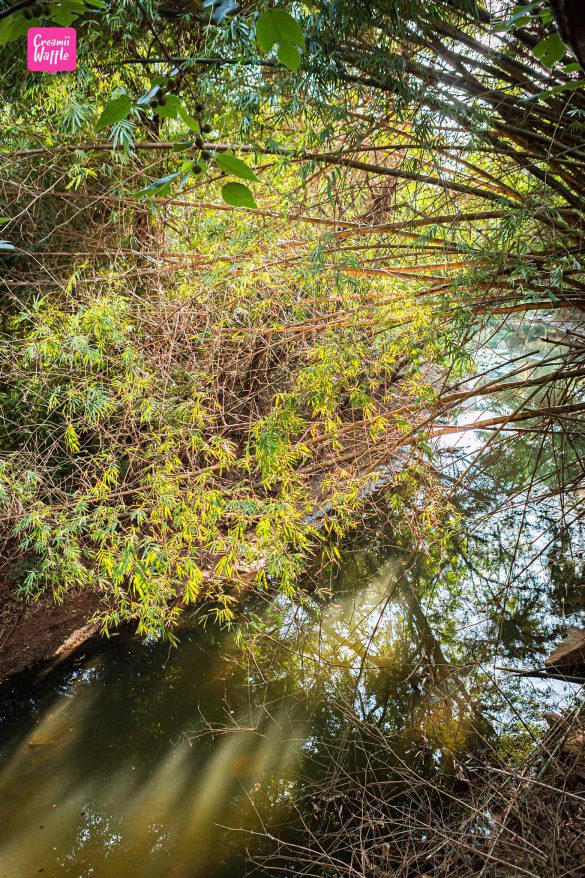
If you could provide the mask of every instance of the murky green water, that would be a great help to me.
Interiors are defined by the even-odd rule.
[[[316,808],[313,790],[338,771],[355,772],[370,755],[356,745],[352,722],[369,724],[390,741],[396,765],[416,765],[420,771],[450,770],[481,746],[503,751],[525,748],[543,725],[543,712],[569,702],[577,687],[556,680],[518,677],[500,668],[538,667],[571,623],[583,623],[583,536],[578,515],[568,535],[560,532],[560,500],[552,498],[535,506],[526,500],[526,477],[538,456],[538,438],[531,435],[512,451],[499,436],[480,467],[473,467],[473,455],[486,436],[447,437],[441,462],[449,487],[471,465],[471,489],[454,495],[467,524],[459,544],[443,555],[430,556],[423,550],[407,563],[383,514],[363,524],[364,530],[346,550],[335,581],[321,580],[317,592],[301,606],[280,599],[251,600],[241,635],[194,632],[184,635],[178,650],[158,645],[142,646],[117,638],[62,672],[48,687],[21,695],[18,710],[6,713],[0,726],[0,878],[31,878],[35,875],[108,878],[267,875],[276,839],[302,840],[301,820]],[[515,498],[494,513],[495,499]],[[497,340],[487,356],[498,357]],[[392,763],[383,767],[392,778]]]

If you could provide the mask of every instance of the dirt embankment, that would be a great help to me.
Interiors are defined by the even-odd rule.
[[[4,579],[0,583],[0,685],[12,676],[38,665],[40,670],[66,658],[83,642],[96,634],[96,628],[87,624],[98,605],[98,596],[89,591],[73,592],[67,595],[63,603],[57,605],[47,597],[31,605],[15,595],[12,584]]]

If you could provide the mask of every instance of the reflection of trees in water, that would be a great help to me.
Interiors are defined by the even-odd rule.
[[[305,795],[296,800],[304,830],[293,842],[280,838],[266,860],[256,857],[263,869],[286,869],[291,876],[311,864],[318,874],[398,874],[476,875],[496,862],[519,869],[518,874],[542,874],[553,854],[571,870],[581,855],[577,842],[566,850],[550,842],[558,830],[554,789],[544,798],[522,778],[538,775],[550,761],[547,740],[541,744],[546,708],[571,702],[574,689],[552,681],[521,679],[494,671],[493,664],[505,658],[536,667],[565,629],[566,619],[559,618],[555,582],[550,579],[550,564],[569,564],[582,535],[559,527],[551,543],[550,522],[558,511],[549,507],[544,515],[518,515],[506,508],[466,535],[454,540],[453,550],[437,557],[419,552],[410,557],[403,547],[401,563],[387,564],[386,588],[374,579],[355,596],[351,583],[378,569],[392,537],[385,525],[369,536],[369,549],[359,556],[352,555],[337,577],[332,618],[322,620],[318,636],[301,616],[294,634],[289,632],[288,669],[299,680],[317,653],[323,674],[309,673],[311,686],[321,686],[319,701],[327,707],[313,716],[310,763],[305,763]],[[340,670],[337,644],[362,644]],[[573,821],[570,799],[562,799],[564,818]],[[528,810],[539,810],[538,821],[527,828]],[[351,609],[343,609],[344,593]],[[565,783],[557,773],[553,783]]]
[[[551,591],[551,600],[556,611],[561,615],[582,612],[585,607],[585,567],[583,550],[573,552],[570,537],[565,531],[559,538],[559,545],[553,548],[548,558],[548,563]]]
[[[0,768],[0,795],[8,807],[0,831],[1,863],[14,863],[14,872],[6,871],[7,878],[36,873],[41,867],[46,875],[80,875],[91,869],[105,878],[130,874],[138,861],[144,876],[218,874],[234,860],[241,861],[247,837],[218,829],[220,823],[256,830],[263,826],[255,809],[276,819],[281,803],[287,800],[287,787],[303,738],[302,711],[298,719],[295,704],[284,706],[278,685],[258,701],[251,701],[245,666],[225,663],[220,646],[212,647],[203,638],[192,637],[175,653],[159,647],[138,651],[119,645],[93,662],[93,671],[71,672],[58,689],[33,710],[27,734],[22,735]]]
[[[394,869],[407,847],[419,848],[412,861],[426,874],[438,848],[451,853],[440,860],[441,874],[474,874],[493,858],[512,864],[523,855],[523,820],[526,816],[522,772],[540,771],[549,758],[541,742],[546,708],[570,703],[575,690],[556,681],[518,678],[494,671],[494,665],[505,662],[538,667],[553,644],[564,636],[568,613],[578,611],[582,597],[582,533],[579,516],[555,495],[557,476],[553,436],[544,452],[542,440],[529,435],[513,446],[513,461],[495,446],[482,464],[468,494],[457,498],[467,522],[441,553],[414,551],[397,539],[387,521],[364,534],[364,551],[350,554],[334,581],[334,601],[342,605],[344,593],[350,596],[352,610],[321,621],[318,639],[303,616],[290,640],[289,666],[297,662],[292,676],[299,680],[317,651],[323,673],[309,676],[327,707],[313,717],[310,760],[320,768],[299,807],[307,826],[303,837],[305,860],[340,874],[361,874],[369,869]],[[543,813],[539,831],[533,830],[533,862],[544,868],[547,835],[556,831],[554,820]],[[363,580],[379,571],[390,549],[395,561],[385,590],[364,585]],[[294,871],[300,868],[299,849],[284,845],[276,862]],[[341,673],[335,644],[361,643]],[[504,813],[512,815],[491,853],[485,842]],[[563,479],[581,467],[577,455],[564,461]],[[542,496],[537,512],[530,501],[535,490]],[[356,580],[363,584],[357,600],[352,589]],[[569,866],[578,855],[575,850],[566,857]],[[351,637],[343,626],[351,619]],[[337,626],[337,638],[329,634]]]
[[[127,873],[129,863],[148,858],[142,874],[216,875],[244,873],[247,847],[275,855],[270,835],[290,843],[272,863],[298,871],[288,855],[309,838],[338,844],[342,828],[347,846],[337,866],[341,875],[350,861],[351,834],[360,832],[395,851],[408,837],[427,850],[431,818],[449,834],[458,826],[476,840],[487,831],[496,809],[494,802],[470,805],[481,766],[515,768],[533,748],[541,733],[543,711],[562,702],[567,690],[553,681],[523,679],[493,671],[497,663],[537,666],[568,623],[562,615],[579,609],[583,583],[578,528],[563,529],[563,510],[552,496],[537,514],[526,500],[528,487],[535,485],[535,462],[546,459],[529,434],[503,463],[495,445],[465,495],[455,495],[463,522],[450,537],[415,546],[384,517],[370,521],[345,554],[340,569],[297,605],[253,597],[240,648],[228,637],[193,634],[176,651],[114,642],[102,656],[67,674],[19,720],[20,742],[6,749],[0,784],[9,811],[0,828],[4,850],[31,874],[57,861],[64,876],[97,866],[103,878]],[[358,813],[394,829],[392,840],[355,820]],[[554,481],[540,471],[537,491],[553,491]]]

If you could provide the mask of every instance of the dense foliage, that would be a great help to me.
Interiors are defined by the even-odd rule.
[[[463,386],[477,337],[501,321],[582,306],[583,74],[558,35],[546,3],[504,9],[445,2],[324,3],[271,8],[257,2],[241,10],[235,3],[101,2],[22,3],[1,13],[2,129],[3,309],[0,448],[5,552],[19,588],[33,599],[48,590],[59,600],[74,586],[99,591],[103,628],[131,619],[148,635],[173,625],[185,605],[203,601],[200,615],[230,621],[240,588],[274,583],[290,593],[311,559],[335,560],[337,539],[359,524],[364,503],[380,483],[392,484],[395,523],[416,539],[442,540],[437,527],[453,517],[432,472],[433,440],[447,411],[479,395],[521,392],[521,406],[486,419],[496,432],[519,420],[540,426],[546,448],[577,441],[583,349],[576,338],[544,371],[525,373],[520,362],[513,382],[498,382],[496,373]],[[65,24],[74,20],[79,32],[79,64],[72,76],[26,72],[22,36],[31,22]],[[573,465],[560,479],[579,482],[581,471]]]

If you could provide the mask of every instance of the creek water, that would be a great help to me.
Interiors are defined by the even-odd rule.
[[[160,878],[174,876],[217,878],[268,874],[274,839],[300,839],[302,811],[316,807],[309,792],[347,759],[360,761],[349,745],[351,718],[374,725],[392,744],[396,760],[449,768],[476,748],[478,722],[495,747],[522,750],[538,737],[546,711],[568,705],[579,687],[559,680],[516,676],[510,668],[540,668],[548,651],[563,638],[569,625],[580,623],[584,601],[580,518],[567,533],[560,528],[561,499],[553,497],[533,505],[524,486],[539,454],[539,437],[529,432],[512,447],[499,435],[474,467],[474,454],[488,438],[481,432],[445,437],[437,460],[463,519],[458,547],[438,556],[422,550],[407,564],[385,515],[364,519],[364,530],[344,549],[340,570],[315,582],[310,596],[296,604],[280,596],[251,598],[238,632],[185,631],[177,648],[116,637],[54,674],[44,686],[20,692],[0,722],[0,878],[70,878]],[[492,339],[485,349],[484,360],[492,368],[517,352],[544,369],[555,350],[541,341],[546,328],[535,324],[533,337]],[[486,415],[486,406],[460,413],[467,421]],[[468,467],[465,492],[455,484]],[[382,493],[377,510],[393,499]]]

